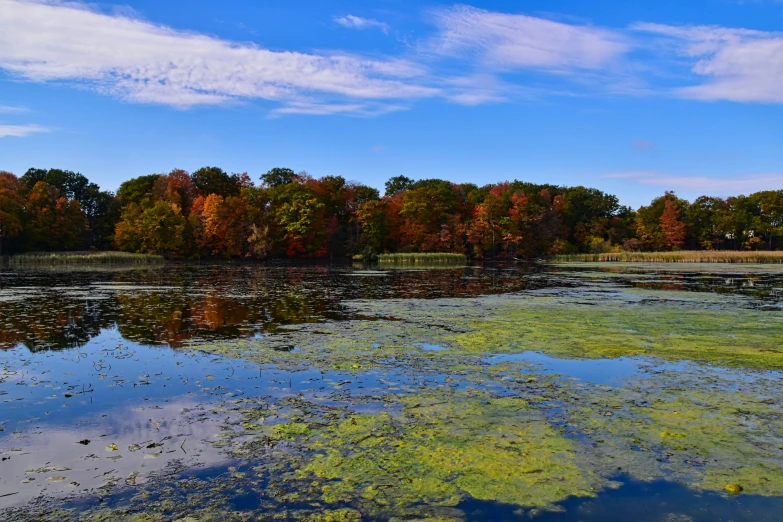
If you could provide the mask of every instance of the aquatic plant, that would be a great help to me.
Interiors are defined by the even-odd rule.
[[[555,262],[631,262],[654,263],[747,263],[760,264],[771,263],[778,264],[783,263],[783,251],[726,251],[706,250],[704,251],[638,252],[615,252],[591,254],[574,254],[554,256],[548,260]]]
[[[378,256],[378,262],[383,265],[390,264],[398,264],[402,265],[409,264],[417,265],[438,264],[444,264],[459,265],[463,266],[467,264],[467,258],[464,254],[442,253],[398,253],[394,254],[382,254]]]
[[[165,262],[162,256],[121,252],[108,251],[104,252],[46,252],[21,254],[10,257],[8,261],[10,266],[47,265],[101,264],[127,264],[138,265],[159,264]]]
[[[706,307],[686,302],[655,302],[655,292],[634,292],[651,298],[646,302],[624,302],[606,297],[603,304],[588,302],[580,304],[570,300],[553,300],[546,298],[502,299],[485,318],[471,318],[468,323],[472,331],[449,337],[465,351],[491,353],[517,353],[531,350],[568,358],[611,358],[623,356],[646,355],[664,359],[704,361],[725,366],[774,369],[783,369],[783,320],[781,312]]]
[[[698,488],[721,491],[732,485],[731,493],[745,492],[758,495],[783,495],[783,455],[781,455],[783,412],[775,399],[780,387],[767,380],[748,383],[712,374],[702,375],[681,371],[658,375],[653,379],[635,379],[619,389],[579,388],[583,400],[578,403],[566,401],[567,416],[572,423],[590,434],[591,439],[601,441],[597,448],[598,458],[637,476],[662,474]],[[651,464],[660,470],[650,469]]]
[[[418,504],[454,505],[467,495],[473,498],[540,508],[570,496],[590,496],[598,484],[589,471],[580,468],[576,460],[576,443],[564,437],[522,399],[514,397],[497,398],[478,392],[450,393],[426,393],[402,397],[402,412],[356,415],[318,432],[308,445],[319,453],[299,472],[303,476],[313,475],[319,479],[323,501],[370,503],[395,511]]]
[[[331,320],[280,293],[275,303],[295,310],[284,320],[317,322],[270,327],[261,337],[219,342],[195,336],[187,346],[215,357],[184,349],[176,352],[226,366],[226,375],[214,371],[194,383],[209,402],[190,412],[171,413],[170,419],[188,415],[193,425],[210,419],[220,421],[219,436],[198,441],[189,438],[185,447],[209,445],[229,460],[198,478],[199,470],[177,467],[143,484],[135,474],[108,474],[106,485],[89,490],[105,498],[90,514],[78,509],[57,518],[38,516],[40,504],[0,513],[5,520],[227,520],[270,518],[314,521],[376,519],[457,521],[472,518],[461,503],[473,499],[512,504],[530,515],[568,497],[595,495],[619,473],[641,480],[670,480],[723,495],[783,496],[783,412],[776,399],[783,391],[778,375],[766,370],[783,368],[781,310],[754,308],[760,301],[736,295],[621,288],[618,284],[577,281],[577,287],[554,287],[512,295],[456,299],[381,299],[340,302],[342,320]],[[190,302],[178,293],[123,283],[107,286],[131,312],[118,316],[119,332],[130,338],[130,324],[140,332],[176,331]],[[195,320],[221,328],[234,323],[250,329],[257,319],[231,307],[238,297],[212,293],[198,289],[204,312],[188,312]],[[611,385],[578,380],[566,368],[580,365],[578,360],[642,355],[628,362],[637,372],[611,381]],[[102,458],[144,458],[114,436],[103,439],[90,435]],[[560,376],[536,369],[522,354],[531,350],[570,360]],[[138,460],[145,466],[163,459],[183,441],[154,440],[149,447],[160,460]],[[71,472],[48,467],[38,480],[52,490]],[[136,382],[148,389],[173,377],[144,375]],[[105,376],[125,382],[123,364]],[[244,495],[254,498],[252,507],[236,507]],[[237,380],[233,372],[246,365],[253,369]],[[29,294],[18,294],[9,303],[29,302]],[[12,315],[29,322],[22,307]],[[193,382],[192,369],[181,373]],[[80,351],[94,354],[95,344]],[[1,421],[0,429],[15,429]],[[117,466],[103,464],[101,472]]]

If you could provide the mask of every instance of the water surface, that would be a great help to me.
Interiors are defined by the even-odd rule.
[[[470,520],[774,520],[783,506],[783,413],[778,405],[783,365],[783,270],[751,266],[480,266],[430,270],[385,270],[332,266],[182,265],[126,270],[0,270],[0,518],[6,520],[163,520],[192,516],[197,519],[366,520],[415,519]],[[737,484],[743,491],[731,495],[725,487]]]

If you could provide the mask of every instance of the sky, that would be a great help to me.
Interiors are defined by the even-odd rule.
[[[216,165],[229,172],[246,172],[255,180],[272,167],[287,167],[316,176],[337,175],[382,189],[385,181],[397,175],[483,184],[511,180],[594,187],[617,195],[622,203],[637,208],[669,189],[690,200],[702,194],[722,196],[783,188],[783,0],[602,1],[489,0],[460,3],[395,0],[220,0],[151,0],[88,2],[0,0],[0,168],[21,175],[30,167],[78,170],[108,191],[134,176]]]

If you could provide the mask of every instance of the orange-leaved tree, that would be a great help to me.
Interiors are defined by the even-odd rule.
[[[660,228],[664,238],[664,242],[667,247],[674,249],[679,249],[684,245],[686,234],[686,225],[680,219],[680,212],[675,203],[671,198],[666,198],[664,209],[660,219]]]
[[[2,252],[3,239],[16,237],[22,230],[22,214],[24,206],[24,199],[20,192],[20,187],[18,178],[14,175],[8,172],[0,171],[0,256]]]

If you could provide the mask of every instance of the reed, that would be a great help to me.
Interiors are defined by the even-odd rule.
[[[634,262],[657,263],[740,263],[763,264],[783,264],[783,251],[673,251],[671,252],[625,252],[590,254],[580,254],[553,256],[549,261],[558,262]]]
[[[165,259],[161,256],[111,251],[104,252],[52,252],[30,253],[16,255],[9,258],[9,265],[14,266],[45,265],[86,265],[96,264],[100,265],[111,264],[134,265],[146,265],[163,263]]]
[[[439,264],[462,265],[467,264],[467,258],[464,254],[442,253],[399,253],[395,254],[383,254],[379,255],[378,260],[380,264],[397,264],[401,265],[405,264],[410,265],[435,265]]]

